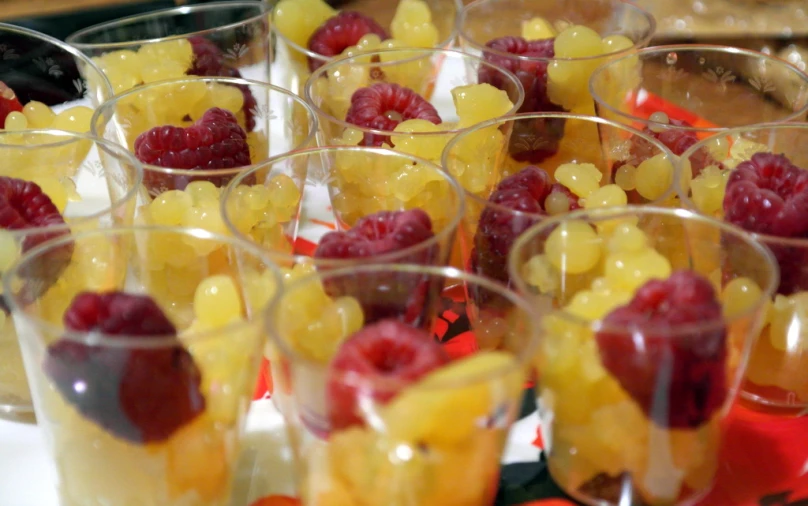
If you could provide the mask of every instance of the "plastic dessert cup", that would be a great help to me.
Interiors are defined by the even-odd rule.
[[[148,194],[146,205],[150,213],[141,213],[147,224],[175,226],[203,227],[218,233],[226,233],[219,211],[221,190],[240,172],[252,170],[257,174],[269,166],[264,163],[268,158],[312,145],[317,128],[317,120],[311,108],[298,97],[285,90],[260,82],[229,78],[201,78],[195,77],[152,84],[119,95],[98,109],[93,121],[94,132],[128,147],[144,164],[144,185]],[[244,104],[239,86],[245,86],[255,100],[252,129],[245,127]],[[302,193],[307,170],[304,165],[294,172],[291,182],[298,193]]]
[[[94,107],[111,97],[113,92],[109,82],[98,67],[85,55],[61,41],[41,33],[21,27],[0,23],[0,91],[0,131],[51,128],[83,133],[89,131]]]
[[[352,5],[341,11],[337,11],[322,0],[282,0],[278,2],[267,2],[273,6],[273,25],[274,47],[271,82],[303,96],[303,86],[313,70],[338,58],[383,49],[408,47],[417,48],[450,48],[455,41],[455,19],[462,6],[461,0],[398,0],[395,10],[390,9],[391,0],[371,0]],[[440,72],[441,60],[434,60],[431,71],[436,75]]]
[[[779,266],[781,275],[765,324],[753,348],[742,389],[742,398],[751,402],[752,407],[794,414],[808,409],[808,342],[805,335],[806,320],[804,306],[808,289],[808,273],[805,260],[808,256],[808,238],[801,228],[805,218],[801,203],[807,194],[802,181],[808,178],[808,157],[801,147],[808,138],[808,127],[801,124],[769,124],[729,130],[701,141],[682,155],[677,189],[683,206],[700,213],[718,218],[743,228],[755,239],[772,250]],[[793,180],[784,186],[776,181]]]
[[[464,212],[464,201],[460,185],[439,166],[416,157],[380,148],[341,146],[300,150],[276,157],[235,177],[222,194],[222,213],[225,225],[230,233],[256,243],[267,250],[288,255],[295,249],[289,238],[296,237],[295,228],[299,223],[302,195],[289,181],[308,169],[322,174],[325,180],[336,230],[319,243],[312,254],[318,266],[343,266],[356,263],[412,263],[428,265],[443,265],[448,261],[458,225]]]
[[[526,99],[519,112],[569,112],[594,115],[593,102],[587,88],[589,77],[595,68],[611,59],[632,53],[648,44],[655,30],[656,24],[651,14],[630,2],[621,0],[552,0],[537,2],[526,2],[519,0],[477,0],[465,6],[458,17],[458,34],[461,47],[469,53],[478,55],[517,74],[526,89]],[[482,76],[484,81],[497,85],[489,76]]]
[[[68,234],[72,231],[131,224],[139,185],[142,178],[142,167],[127,151],[117,145],[82,134],[53,130],[30,130],[23,133],[0,131],[0,158],[4,163],[0,170],[0,185],[4,196],[0,220],[0,273],[7,271],[25,252],[48,240]],[[7,307],[4,303],[0,316],[0,416],[28,417],[34,413],[16,334]],[[51,267],[57,274],[64,266],[64,262],[54,261]]]
[[[482,123],[459,134],[449,142],[443,153],[443,167],[464,185],[466,209],[458,234],[457,256],[454,264],[472,272],[508,284],[507,257],[516,239],[527,229],[548,217],[575,210],[634,204],[671,204],[673,196],[674,157],[661,142],[636,130],[601,118],[563,113],[531,113],[496,119]],[[643,149],[630,149],[634,145]]]
[[[648,48],[606,63],[593,73],[589,86],[599,116],[633,126],[660,139],[678,156],[699,140],[729,128],[772,122],[803,121],[808,111],[808,76],[790,63],[770,55],[734,47],[701,45],[674,45]]]
[[[576,499],[592,505],[638,503],[652,505],[692,504],[710,490],[717,471],[723,420],[736,394],[753,342],[765,318],[765,308],[778,280],[778,268],[770,251],[743,231],[685,210],[633,206],[581,211],[543,221],[522,235],[515,245],[509,263],[511,276],[518,289],[539,308],[554,308],[542,323],[544,335],[537,362],[539,412],[550,472],[557,483]]]
[[[173,504],[215,506],[230,504],[230,487],[241,436],[265,339],[266,307],[280,283],[278,271],[263,253],[254,245],[198,229],[163,227],[138,227],[101,230],[65,236],[32,250],[5,276],[5,289],[20,339],[38,418],[57,470],[61,506],[90,506],[112,504]],[[63,258],[70,249],[74,250],[65,269],[57,274],[47,267],[53,257]],[[219,251],[215,262],[206,257],[211,250]]]
[[[497,487],[501,455],[508,430],[520,406],[521,394],[538,342],[538,317],[524,300],[497,284],[450,268],[398,265],[358,266],[322,272],[289,283],[270,311],[271,360],[277,386],[290,392],[284,412],[299,465],[300,493],[304,506],[414,503],[420,506],[488,505],[493,502]],[[493,303],[475,307],[459,297],[473,328],[463,337],[477,352],[456,359],[433,339],[443,288],[465,284],[495,292]]]
[[[269,21],[267,8],[261,2],[247,1],[230,1],[172,8],[128,17],[89,27],[70,35],[65,41],[92,58],[108,77],[116,95],[141,85],[163,80],[180,78],[187,75],[235,77],[269,82],[270,74]],[[244,90],[245,100],[250,99]]]
[[[306,99],[317,111],[321,127],[319,145],[356,145],[385,146],[437,162],[446,143],[460,131],[483,121],[515,113],[522,104],[524,93],[519,80],[511,73],[481,59],[458,51],[426,49],[399,49],[360,54],[327,64],[314,71],[305,88]],[[475,73],[466,72],[465,67],[484,69],[487,74],[497,77],[500,90],[488,84],[481,86]],[[435,60],[442,60],[444,72],[439,75],[432,72]]]

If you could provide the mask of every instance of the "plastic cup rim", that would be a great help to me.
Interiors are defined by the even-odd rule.
[[[325,65],[333,61],[344,58],[339,56],[333,57],[327,57],[309,50],[292,41],[277,29],[274,19],[270,30],[272,32],[293,50],[304,55],[305,57],[320,61]],[[452,45],[458,33],[457,28],[457,23],[453,23],[450,31],[445,40],[438,42],[433,48],[412,48],[416,50],[431,49],[449,49]],[[458,16],[463,6],[462,0],[453,0],[456,11],[456,17]],[[269,10],[270,15],[274,16],[275,8]]]
[[[374,153],[383,156],[391,156],[414,161],[420,165],[429,167],[441,174],[453,189],[457,197],[456,211],[447,225],[428,240],[398,251],[372,257],[373,263],[393,263],[396,259],[408,256],[430,247],[438,246],[456,232],[465,212],[465,203],[462,187],[457,180],[435,163],[421,158],[382,148],[346,145],[345,146],[312,147],[281,154],[265,160],[263,167],[256,167],[239,174],[229,182],[222,192],[220,199],[220,210],[226,227],[231,234],[245,241],[254,243],[251,239],[240,232],[231,220],[227,207],[227,203],[232,192],[243,180],[262,168],[285,160],[320,155],[327,153],[352,152]],[[320,267],[336,268],[353,266],[368,262],[371,259],[365,258],[344,260],[315,258],[304,255],[275,252],[271,251],[267,254],[279,264],[289,264],[308,263]]]
[[[699,211],[687,192],[681,187],[681,173],[684,169],[684,161],[687,160],[699,150],[706,147],[712,142],[722,137],[733,137],[744,133],[765,130],[798,130],[808,133],[808,123],[787,123],[777,122],[775,123],[766,123],[728,129],[701,140],[686,150],[681,156],[676,168],[674,180],[674,189],[686,209],[698,215],[713,219],[715,219]],[[745,231],[744,232],[765,245],[772,245],[808,249],[808,238],[790,238]],[[736,226],[722,220],[716,220],[734,227]]]
[[[115,94],[111,83],[104,72],[97,66],[93,60],[76,47],[70,44],[50,36],[27,28],[0,22],[0,32],[6,31],[20,34],[39,40],[57,47],[63,51],[67,52],[74,58],[90,68],[96,74],[94,77],[100,78],[100,83],[104,88],[104,93],[105,97],[111,97]],[[81,68],[79,70],[81,75]]]
[[[698,51],[714,53],[727,53],[766,60],[781,66],[797,76],[803,83],[806,88],[805,95],[808,98],[808,75],[789,62],[778,57],[749,49],[715,44],[671,44],[659,46],[647,47],[611,60],[599,66],[593,71],[588,84],[588,90],[596,104],[596,108],[603,107],[611,114],[622,118],[627,121],[642,123],[645,127],[694,132],[718,133],[726,131],[728,127],[697,127],[673,126],[669,124],[633,116],[616,108],[602,99],[600,94],[595,91],[595,83],[598,77],[605,74],[611,65],[617,64],[631,58],[636,58],[640,59],[644,56],[666,52],[694,52]],[[808,112],[808,99],[800,109],[777,121],[782,122],[794,121]],[[759,125],[758,124],[750,125],[731,127],[732,129]]]
[[[466,135],[478,130],[504,124],[523,120],[549,118],[580,120],[607,126],[628,132],[633,135],[638,136],[652,145],[672,163],[674,180],[676,176],[676,157],[664,144],[636,129],[601,117],[559,112],[536,112],[532,113],[522,113],[496,118],[477,124],[467,129],[450,139],[443,150],[441,158],[441,165],[450,172],[450,154]],[[548,216],[514,210],[488,201],[464,188],[465,195],[479,205],[486,207],[491,207],[518,216],[537,217],[545,220]],[[672,183],[664,194],[646,205],[653,205],[664,201],[674,194],[674,186]]]
[[[606,54],[596,56],[580,57],[542,57],[518,55],[487,47],[469,36],[463,28],[469,12],[483,4],[502,0],[475,0],[464,7],[458,15],[458,37],[472,48],[483,53],[489,53],[504,58],[527,62],[550,62],[554,61],[583,62],[607,58],[611,59],[625,54],[629,54],[648,44],[656,31],[657,24],[655,18],[647,11],[629,0],[609,0],[613,3],[623,5],[644,17],[648,23],[648,30],[640,40],[634,42],[632,47]]]
[[[297,150],[312,144],[319,129],[319,121],[315,112],[311,106],[298,96],[285,89],[278,86],[263,82],[240,78],[210,76],[212,77],[186,77],[177,79],[163,80],[135,87],[117,95],[106,101],[96,109],[91,120],[91,131],[93,135],[99,136],[99,124],[103,123],[104,130],[117,116],[116,107],[122,99],[142,93],[145,88],[165,86],[190,82],[224,83],[254,86],[282,94],[293,100],[306,111],[309,119],[309,131],[305,138],[296,146],[291,151]],[[168,168],[145,163],[142,164],[144,171],[176,176],[199,177],[232,176],[247,170],[262,168],[269,160],[265,159],[259,162],[248,165],[226,169],[186,169]]]
[[[214,233],[204,229],[175,226],[136,225],[132,226],[97,229],[67,235],[45,242],[26,252],[3,276],[3,287],[5,295],[15,293],[12,282],[20,268],[26,265],[32,260],[56,248],[93,236],[114,237],[126,236],[135,237],[139,234],[174,234],[206,240],[212,240],[235,247],[254,258],[259,259],[267,270],[274,274],[277,290],[266,306],[256,310],[254,316],[243,321],[234,322],[219,328],[196,332],[187,336],[191,342],[196,343],[222,338],[227,335],[248,327],[265,316],[265,309],[281,292],[283,284],[279,269],[269,256],[262,250],[253,244],[235,237]],[[29,325],[37,330],[37,337],[40,341],[44,335],[58,335],[64,339],[92,346],[126,349],[157,349],[177,346],[185,341],[180,335],[152,336],[108,335],[98,332],[70,331],[36,316],[29,315],[13,295],[6,295],[5,298],[12,313],[17,318],[21,318]]]
[[[80,30],[73,33],[66,38],[66,43],[73,46],[81,51],[126,49],[136,45],[144,45],[168,41],[184,39],[229,30],[263,20],[270,10],[264,2],[254,1],[236,0],[227,2],[221,1],[172,7],[125,17],[91,26]],[[139,39],[117,42],[95,43],[83,43],[76,40],[89,35],[103,32],[113,28],[122,27],[150,19],[187,15],[199,12],[206,11],[246,9],[256,7],[260,10],[257,14],[241,21],[211,28],[194,31],[183,34],[145,39]]]
[[[527,316],[525,320],[530,322],[530,338],[528,344],[518,353],[508,352],[514,357],[514,361],[503,367],[477,374],[468,378],[445,380],[430,386],[427,391],[437,391],[461,388],[488,381],[494,378],[503,376],[519,368],[528,369],[535,355],[541,336],[539,329],[539,316],[534,308],[525,298],[498,282],[448,266],[428,266],[404,264],[365,264],[306,275],[284,287],[284,294],[288,294],[312,281],[345,276],[359,276],[369,274],[407,273],[455,280],[466,283],[470,282],[492,291],[505,298]],[[326,372],[329,366],[308,358],[295,351],[286,338],[280,336],[272,316],[279,311],[284,297],[282,296],[274,299],[267,309],[269,315],[265,320],[270,341],[277,347],[281,355],[294,364],[302,366],[307,370],[319,372]],[[348,385],[367,386],[370,382],[356,374],[344,374],[339,376],[341,382]],[[401,388],[399,383],[382,381],[373,381],[374,388],[384,390],[388,388]]]
[[[531,291],[521,275],[522,261],[519,254],[540,234],[548,231],[559,224],[576,220],[592,223],[598,221],[645,216],[664,216],[714,227],[721,232],[743,241],[765,258],[772,269],[772,275],[765,286],[761,286],[761,297],[755,304],[743,312],[716,320],[694,324],[679,325],[674,328],[667,328],[654,329],[653,336],[673,337],[678,335],[716,331],[729,327],[735,322],[744,320],[760,312],[765,305],[774,295],[779,278],[779,266],[769,248],[753,239],[741,229],[718,220],[707,217],[686,209],[629,205],[589,210],[578,210],[551,218],[533,226],[516,239],[512,247],[508,262],[508,272],[519,293],[530,294]],[[581,318],[559,308],[552,313],[570,323],[583,328],[591,328],[598,332],[606,332],[631,336],[637,334],[638,328],[627,326],[606,324],[602,319],[591,321]],[[645,334],[640,330],[639,335]]]
[[[123,196],[114,203],[102,210],[88,215],[72,218],[70,224],[31,228],[20,230],[8,230],[4,232],[18,238],[43,233],[47,231],[58,231],[68,229],[75,225],[79,225],[113,214],[117,210],[127,205],[137,197],[143,178],[143,164],[127,149],[117,143],[95,136],[90,133],[80,133],[55,129],[33,129],[20,131],[0,131],[0,149],[21,149],[34,151],[37,149],[62,147],[74,142],[86,141],[94,143],[97,149],[102,149],[118,160],[131,166],[134,170],[134,180]],[[69,139],[52,143],[23,146],[2,143],[3,137],[12,135],[57,135],[66,137]]]
[[[517,101],[504,116],[512,116],[521,108],[525,98],[525,90],[519,79],[510,71],[487,62],[479,57],[453,49],[419,48],[395,48],[375,51],[364,53],[354,56],[335,59],[320,67],[311,73],[304,86],[304,95],[306,100],[316,112],[317,116],[322,116],[326,122],[338,125],[343,128],[356,130],[366,134],[386,136],[402,135],[417,138],[453,135],[466,131],[474,126],[429,132],[399,132],[375,129],[355,125],[328,113],[315,103],[312,92],[315,82],[330,69],[340,64],[344,64],[349,60],[357,58],[378,56],[389,53],[426,53],[450,55],[468,60],[475,60],[482,65],[492,68],[508,78],[519,93]],[[412,56],[414,57],[389,62],[375,63],[371,62],[367,64],[380,67],[413,61],[423,58],[423,56]]]

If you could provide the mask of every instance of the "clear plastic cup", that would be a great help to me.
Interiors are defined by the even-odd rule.
[[[525,87],[526,98],[520,112],[569,112],[594,115],[593,102],[587,88],[590,77],[595,68],[611,59],[631,54],[648,44],[655,31],[656,23],[652,15],[632,2],[621,0],[551,0],[536,2],[525,2],[521,0],[477,0],[465,6],[458,17],[459,41],[464,50],[475,55],[481,55],[488,61],[509,70],[518,76]],[[497,83],[486,77],[485,82]],[[520,42],[513,37],[522,37]]]
[[[4,163],[0,170],[0,185],[4,194],[0,222],[0,273],[7,271],[24,253],[42,243],[75,231],[117,226],[131,225],[142,175],[142,166],[124,149],[114,144],[88,135],[57,130],[28,130],[24,132],[0,131],[0,158]],[[0,317],[0,416],[27,417],[33,414],[31,395],[23,366],[20,349],[7,305],[3,304]],[[69,258],[60,258],[51,265],[56,275],[60,272]],[[36,195],[41,191],[47,198],[47,202]]]
[[[188,78],[146,85],[117,96],[99,108],[93,122],[94,131],[106,138],[125,146],[144,162],[144,183],[148,196],[144,204],[143,223],[156,225],[202,227],[218,233],[226,233],[219,209],[221,190],[237,175],[246,171],[259,174],[268,170],[269,158],[312,145],[317,129],[317,121],[313,111],[303,100],[285,90],[261,82],[230,78]],[[159,157],[154,155],[155,149],[142,147],[160,145],[155,139],[162,132],[176,126],[188,127],[194,121],[202,121],[217,108],[224,109],[234,115],[245,135],[231,137],[214,145],[220,147],[192,149],[186,144],[159,152]],[[253,129],[244,128],[243,102],[238,87],[244,86],[257,103],[252,109]],[[293,181],[298,193],[302,193],[306,177],[306,166],[294,175]],[[187,168],[191,163],[183,159],[190,153],[197,157],[196,168]],[[155,128],[170,125],[152,136]],[[232,155],[231,147],[237,154]]]
[[[719,464],[722,422],[735,398],[753,344],[765,318],[765,309],[778,281],[778,269],[770,250],[741,230],[682,209],[628,206],[577,212],[544,221],[523,234],[513,247],[508,269],[514,284],[537,307],[551,311],[542,323],[543,337],[537,361],[538,409],[550,474],[563,490],[578,500],[591,505],[641,503],[651,505],[691,505],[711,489]]]
[[[385,146],[437,162],[446,143],[459,132],[483,121],[513,114],[518,110],[524,97],[522,86],[514,75],[477,57],[453,50],[415,49],[399,49],[365,53],[329,63],[314,71],[305,88],[306,99],[317,111],[321,127],[318,143],[322,146],[345,145]],[[488,74],[496,77],[500,89],[472,86],[480,83],[476,73],[465,71],[469,67],[483,69]],[[435,61],[442,61],[440,74],[434,72]],[[358,92],[364,94],[360,100],[353,94]]]
[[[669,205],[673,198],[674,157],[666,147],[655,139],[634,129],[601,118],[563,113],[530,113],[488,121],[459,134],[449,143],[443,153],[443,166],[465,186],[466,210],[460,227],[453,265],[507,284],[511,282],[507,270],[507,257],[515,240],[532,225],[551,216],[582,208],[586,209],[633,204]]]
[[[523,389],[539,339],[538,317],[525,301],[496,283],[451,269],[397,264],[354,267],[321,272],[289,283],[270,310],[271,359],[275,384],[289,393],[283,408],[299,468],[299,490],[304,506],[322,505],[336,497],[347,503],[386,504],[407,503],[422,506],[491,505],[497,492],[501,456],[508,430],[518,413]],[[472,329],[463,337],[476,353],[453,359],[432,337],[447,287],[468,313]],[[474,305],[466,302],[454,288],[465,283],[496,292],[496,304]]]
[[[67,42],[92,58],[110,80],[115,96],[141,85],[168,79],[175,79],[190,75],[213,77],[218,76],[270,82],[269,16],[266,6],[258,1],[227,1],[177,7],[127,17],[85,28],[67,37]]]
[[[277,269],[259,248],[237,239],[216,235],[204,230],[163,227],[133,227],[91,231],[57,238],[27,253],[5,277],[4,291],[12,310],[34,396],[37,417],[57,473],[61,506],[91,506],[113,504],[177,504],[215,506],[230,504],[233,473],[265,338],[266,309],[281,281]],[[54,273],[48,265],[72,248],[74,253],[61,273]],[[216,261],[202,261],[210,250],[220,251]]]
[[[109,82],[92,60],[75,48],[47,35],[28,29],[0,22],[0,96],[4,101],[4,114],[0,119],[0,131],[50,128],[84,133],[89,131],[93,109],[114,94]]]
[[[438,165],[412,156],[378,148],[342,146],[301,150],[276,157],[235,177],[222,195],[222,216],[230,233],[256,243],[269,251],[291,256],[302,216],[302,193],[292,184],[309,170],[321,174],[326,185],[306,187],[306,191],[318,193],[310,201],[312,214],[325,207],[320,199],[327,196],[330,201],[330,222],[335,222],[337,231],[356,233],[354,237],[338,240],[325,247],[317,247],[313,253],[316,264],[336,266],[357,263],[414,263],[428,265],[443,265],[448,261],[464,208],[462,187]]]
[[[602,117],[641,129],[661,140],[678,156],[698,141],[727,129],[771,122],[803,121],[808,113],[808,76],[795,66],[777,57],[754,51],[725,46],[688,44],[652,47],[621,57],[603,65],[592,74],[589,89],[595,100],[597,114]]]
[[[683,207],[708,216],[714,217],[743,228],[755,239],[772,250],[779,266],[781,276],[768,315],[768,319],[753,348],[742,389],[742,398],[750,402],[750,407],[786,414],[800,413],[808,407],[808,339],[804,337],[805,313],[803,309],[808,291],[808,271],[805,266],[808,250],[808,241],[804,234],[787,232],[781,227],[793,223],[799,226],[800,214],[788,209],[798,210],[802,191],[798,182],[802,170],[808,167],[808,157],[801,147],[808,139],[808,126],[782,123],[760,125],[728,130],[697,143],[682,155],[679,169],[682,174],[677,180],[677,190]],[[742,174],[756,173],[755,167],[765,167],[767,154],[782,155],[785,159],[774,172],[766,172],[763,177],[791,178],[797,185],[769,185],[763,179],[749,186]],[[767,188],[756,198],[749,192],[759,187]],[[783,198],[788,203],[779,209],[777,202]],[[734,263],[737,259],[734,253],[730,258]]]
[[[278,85],[302,96],[304,85],[312,71],[340,57],[382,49],[407,47],[422,48],[450,48],[455,40],[455,20],[462,6],[461,0],[398,0],[396,10],[390,9],[390,0],[370,0],[344,7],[340,12],[353,12],[370,18],[375,22],[374,31],[359,39],[352,35],[332,44],[326,44],[334,54],[326,56],[310,49],[309,43],[312,36],[324,23],[338,14],[337,10],[320,0],[289,0],[278,2],[273,0],[266,2],[273,7],[273,46],[272,83]],[[440,70],[441,61],[435,59],[433,71],[436,75]]]

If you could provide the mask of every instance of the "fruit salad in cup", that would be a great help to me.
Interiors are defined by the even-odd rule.
[[[145,85],[121,95],[99,108],[94,126],[95,130],[126,145],[144,165],[144,185],[149,195],[139,213],[139,223],[156,225],[201,227],[217,233],[228,233],[221,215],[222,191],[240,173],[249,171],[249,178],[240,180],[243,185],[238,194],[248,212],[239,217],[241,226],[246,229],[261,227],[275,239],[273,250],[290,251],[296,236],[297,217],[307,172],[307,165],[295,164],[279,168],[269,160],[271,155],[304,147],[313,140],[317,125],[313,112],[302,100],[284,90],[259,82],[225,78],[191,78]],[[236,84],[249,87],[261,103],[254,117],[255,130],[249,131],[245,114],[246,103]],[[275,115],[280,114],[290,114],[283,118]]]
[[[305,95],[319,115],[322,132],[318,140],[321,145],[356,145],[384,147],[432,161],[438,162],[448,141],[460,132],[481,122],[509,115],[517,110],[523,98],[522,88],[515,76],[480,59],[457,51],[426,49],[404,49],[364,54],[332,62],[315,71],[306,86]],[[506,91],[487,84],[480,84],[471,76],[453,78],[450,93],[440,90],[434,94],[435,80],[427,74],[435,59],[444,59],[444,68],[462,66],[466,63],[486,67],[501,76]],[[505,133],[492,128],[480,134],[478,149],[496,150]],[[479,185],[485,174],[470,171],[453,174],[464,187]]]
[[[517,241],[508,267],[520,290],[533,295],[533,304],[554,309],[543,321],[544,336],[537,359],[539,412],[550,472],[557,483],[570,495],[589,504],[621,504],[626,501],[652,505],[690,504],[710,490],[717,471],[722,420],[733,398],[756,332],[762,325],[767,299],[777,282],[777,269],[768,250],[737,229],[681,210],[632,206],[571,213],[536,225]],[[743,254],[745,258],[722,276],[722,261],[733,254]]]
[[[801,411],[808,405],[808,339],[804,338],[802,329],[806,324],[803,309],[808,291],[808,277],[804,266],[808,248],[808,236],[803,210],[808,202],[808,161],[797,147],[807,132],[799,126],[769,126],[730,131],[707,139],[691,148],[682,158],[680,189],[683,205],[704,214],[720,218],[747,231],[772,250],[780,268],[780,280],[774,297],[768,309],[766,323],[752,352],[743,387],[744,398],[750,400],[758,407],[778,410]],[[707,152],[714,162],[702,168],[700,164]],[[744,287],[739,293],[754,296],[756,287]],[[726,262],[730,266],[739,259],[733,254]]]
[[[338,11],[322,0],[281,0],[275,7],[273,15],[274,30],[278,33],[276,63],[284,66],[273,73],[273,83],[279,80],[274,76],[282,76],[282,86],[302,94],[302,87],[311,72],[332,60],[378,50],[404,48],[437,48],[450,46],[454,35],[454,21],[459,5],[453,0],[399,0],[392,18],[388,22],[374,19],[379,13],[388,11],[387,4],[376,12]],[[438,61],[430,71],[436,73],[441,68]],[[375,8],[371,2],[366,8],[371,11]]]
[[[537,339],[534,315],[516,295],[484,279],[464,276],[460,271],[400,265],[340,269],[300,278],[288,285],[270,313],[278,315],[271,327],[272,364],[279,364],[276,384],[290,392],[288,407],[283,411],[297,444],[295,448],[301,467],[301,499],[306,506],[412,503],[422,505],[490,505],[498,487],[499,460],[508,430],[518,407],[528,365],[524,360],[531,356]],[[475,308],[477,317],[497,328],[502,339],[497,348],[480,345],[476,354],[453,360],[432,335],[439,297],[444,288],[464,282],[477,283],[497,291],[508,304],[493,314],[484,307]],[[387,315],[367,317],[370,302],[386,303]],[[416,287],[412,290],[395,289],[401,286]]]
[[[189,229],[124,228],[71,235],[53,242],[44,250],[23,257],[6,284],[34,392],[37,415],[56,465],[61,503],[66,506],[92,506],[106,504],[143,504],[228,505],[241,432],[254,385],[264,338],[262,311],[280,284],[276,268],[248,244]],[[41,269],[47,258],[70,244],[76,250],[50,288],[33,294],[27,281],[52,274]],[[207,252],[217,247],[223,252],[214,261]],[[162,247],[173,241],[170,252]]]
[[[507,267],[507,259],[515,241],[530,227],[546,219],[580,209],[593,209],[626,205],[627,203],[656,204],[668,202],[673,194],[673,166],[671,154],[661,143],[635,130],[598,118],[572,115],[565,113],[537,113],[516,115],[487,122],[460,134],[451,141],[444,152],[444,165],[450,174],[474,172],[484,175],[479,186],[465,187],[466,209],[459,231],[459,245],[463,269],[509,285],[511,281]],[[513,152],[514,139],[519,135],[518,144],[525,143],[528,133],[524,125],[532,125],[533,146],[525,145],[524,149],[540,151],[543,145],[542,137],[551,133],[553,124],[562,124],[567,133],[561,141],[561,148],[554,156],[536,164],[526,162],[530,157]],[[484,133],[490,131],[511,133],[501,139],[497,150],[485,156],[473,148],[484,146],[479,140]],[[636,142],[643,142],[646,148],[641,158],[633,155],[628,147]],[[597,136],[597,144],[588,143],[578,135],[592,129]],[[470,294],[471,298],[486,297],[486,293]]]

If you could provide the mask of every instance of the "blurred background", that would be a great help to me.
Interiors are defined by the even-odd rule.
[[[635,0],[655,15],[658,25],[655,42],[713,42],[754,49],[777,55],[796,64],[804,70],[808,61],[808,0]],[[0,0],[0,21],[25,26],[62,39],[78,29],[122,17],[173,6],[206,3],[213,0]],[[379,9],[395,9],[397,0],[327,0],[334,6],[345,9],[358,2],[378,4]]]

